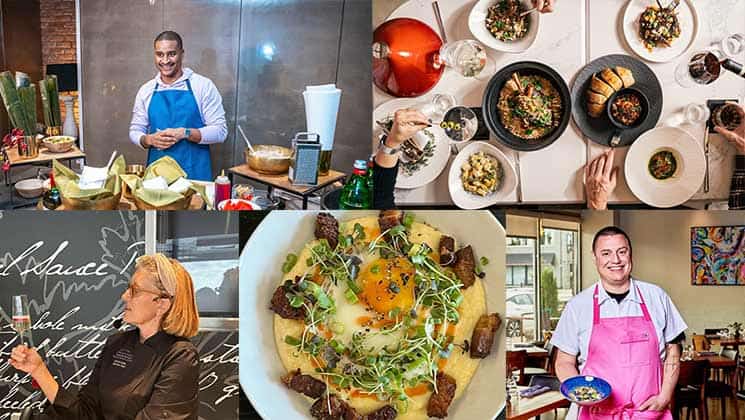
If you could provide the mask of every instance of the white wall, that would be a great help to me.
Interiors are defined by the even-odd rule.
[[[608,212],[587,212],[583,214],[583,244],[582,260],[583,286],[587,287],[596,280],[597,276],[591,255],[591,242],[595,232],[615,219],[618,226],[625,230],[632,240],[634,263],[633,276],[658,284],[669,294],[689,325],[688,336],[694,332],[701,334],[705,328],[725,327],[734,321],[745,322],[745,286],[691,286],[690,268],[690,228],[694,226],[720,226],[745,224],[745,211],[656,211],[616,211],[609,217]]]

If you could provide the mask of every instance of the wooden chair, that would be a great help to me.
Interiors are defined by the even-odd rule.
[[[548,355],[543,361],[542,365],[539,367],[526,367],[525,374],[528,381],[532,376],[539,375],[548,375],[555,376],[555,361],[557,350],[557,348],[548,341],[544,346],[548,353]]]
[[[706,399],[720,399],[721,403],[722,418],[726,420],[726,413],[727,399],[731,398],[734,404],[735,412],[735,418],[740,420],[739,413],[739,407],[737,393],[737,372],[740,368],[740,362],[737,350],[729,349],[723,349],[719,355],[732,359],[736,361],[735,374],[733,375],[726,371],[722,372],[722,380],[707,380],[705,395]],[[708,419],[708,409],[704,417]]]
[[[678,381],[675,392],[672,407],[673,414],[676,419],[680,419],[682,408],[686,407],[686,420],[690,420],[693,411],[693,418],[697,420],[701,419],[706,420],[706,402],[705,395],[707,376],[708,361],[699,361],[690,360],[686,361],[681,361]]]
[[[507,377],[512,376],[515,371],[519,372],[518,379],[518,385],[526,385],[525,373],[525,369],[527,362],[527,350],[520,350],[518,351],[507,351],[506,361],[507,371]]]
[[[705,335],[693,335],[691,339],[692,339],[692,343],[694,348],[694,351],[699,352],[706,351],[710,351],[711,347],[709,340],[707,339]]]

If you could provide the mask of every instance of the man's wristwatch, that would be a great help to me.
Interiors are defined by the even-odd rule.
[[[185,128],[184,131],[184,137],[188,140],[189,140],[191,132],[191,129],[189,128]]]
[[[387,136],[383,136],[380,140],[378,148],[378,150],[383,152],[384,153],[389,155],[393,155],[397,154],[400,150],[400,147],[392,148],[388,146],[385,143],[386,138],[387,140]]]

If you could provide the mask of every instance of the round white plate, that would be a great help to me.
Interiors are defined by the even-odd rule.
[[[276,352],[273,327],[273,313],[269,308],[269,301],[281,278],[281,267],[288,253],[297,251],[308,241],[312,239],[317,211],[272,211],[263,220],[250,237],[242,253],[240,261],[240,333],[239,337],[240,379],[241,386],[256,410],[265,420],[310,419],[311,400],[285,387],[279,378],[286,372]],[[458,243],[472,245],[477,255],[487,257],[491,263],[482,267],[486,274],[483,283],[485,289],[488,312],[498,312],[504,320],[505,306],[505,292],[503,280],[505,275],[505,230],[490,212],[434,211],[414,211],[415,219],[428,223],[455,238]],[[464,420],[494,418],[505,405],[505,348],[503,332],[499,330],[492,354],[482,360],[465,393],[450,406],[448,420]],[[379,213],[370,211],[337,212],[331,212],[339,221]]]
[[[488,8],[497,3],[497,0],[479,0],[472,8],[468,18],[468,25],[471,32],[476,39],[488,47],[495,50],[511,53],[518,53],[526,51],[534,42],[537,36],[540,20],[540,13],[536,12],[531,13],[527,16],[530,22],[529,30],[523,38],[515,41],[503,41],[499,40],[492,35],[486,27],[485,22],[488,12]],[[522,0],[522,4],[526,11],[533,7],[531,0]]]
[[[395,187],[403,189],[411,189],[420,187],[434,181],[446,167],[450,156],[450,141],[443,129],[438,126],[434,126],[426,129],[435,136],[435,146],[434,155],[430,157],[428,163],[409,176],[399,167],[399,172],[396,181]],[[427,99],[420,98],[399,98],[383,103],[374,110],[373,117],[373,139],[376,145],[384,131],[376,124],[376,121],[383,121],[388,117],[392,117],[395,112],[400,109],[409,108],[421,103]]]
[[[486,142],[474,142],[469,144],[460,151],[453,161],[450,168],[448,180],[448,186],[452,200],[459,207],[465,209],[477,209],[487,207],[495,204],[507,198],[515,189],[517,185],[517,175],[514,167],[511,161],[496,147]],[[486,196],[481,196],[467,192],[464,189],[460,178],[461,172],[461,167],[471,155],[481,151],[496,158],[503,170],[503,176],[501,184],[496,191]]]
[[[635,141],[630,147],[625,160],[625,175],[628,186],[639,200],[651,206],[665,208],[677,206],[689,200],[699,189],[704,179],[706,167],[704,151],[698,141],[685,131],[675,127],[659,127],[646,132]],[[663,180],[656,180],[649,172],[648,166],[651,156],[662,150],[669,150],[673,152],[677,162],[677,170],[673,177]]]
[[[624,11],[622,22],[622,30],[626,42],[630,49],[642,59],[652,62],[668,62],[685,53],[692,45],[697,35],[699,28],[698,12],[691,0],[682,0],[676,9],[681,27],[681,34],[679,38],[673,41],[671,47],[664,47],[654,48],[652,52],[648,51],[643,44],[638,34],[639,25],[638,21],[640,16],[647,6],[658,4],[653,0],[629,0]],[[663,6],[667,6],[672,0],[660,0]]]

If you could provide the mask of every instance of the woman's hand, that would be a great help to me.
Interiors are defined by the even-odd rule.
[[[549,13],[554,11],[554,8],[555,0],[533,0],[533,3],[539,12],[544,13]]]
[[[24,344],[16,346],[12,351],[9,362],[11,366],[19,370],[32,375],[32,377],[38,373],[41,368],[45,367],[44,363],[37,351],[33,348],[30,348]]]
[[[618,168],[613,166],[614,160],[615,149],[612,148],[595,159],[585,167],[585,185],[588,207],[594,210],[606,210],[608,198],[615,188],[617,180]]]
[[[395,112],[393,124],[386,142],[386,146],[394,148],[399,147],[404,141],[414,136],[419,131],[429,126],[429,123],[425,115],[418,111],[410,109],[403,109]]]
[[[738,112],[740,115],[740,120],[741,122],[739,126],[732,130],[728,130],[723,127],[717,126],[713,127],[715,131],[720,134],[734,146],[738,154],[745,155],[745,110],[738,106]]]

